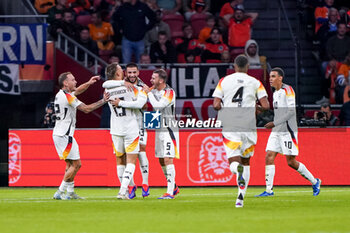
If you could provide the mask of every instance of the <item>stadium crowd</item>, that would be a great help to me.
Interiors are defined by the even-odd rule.
[[[232,62],[238,55],[244,53],[248,58],[252,68],[261,68],[268,72],[269,66],[265,56],[260,56],[258,43],[250,37],[255,23],[258,18],[258,13],[245,11],[244,0],[222,0],[213,2],[208,0],[57,0],[33,0],[39,13],[48,14],[49,32],[53,39],[57,39],[57,32],[62,32],[74,39],[93,53],[99,56],[107,62],[113,59],[123,63],[128,63],[132,61],[139,63],[222,63]],[[307,26],[312,32],[312,38],[315,49],[313,53],[319,65],[322,98],[315,104],[342,104],[350,101],[349,93],[350,63],[350,5],[348,1],[337,0],[302,0],[307,12]],[[341,123],[346,121],[348,109],[343,109]],[[78,60],[83,60],[82,56],[78,56]],[[144,64],[141,68],[149,66]]]

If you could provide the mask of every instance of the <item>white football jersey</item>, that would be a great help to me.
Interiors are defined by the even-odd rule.
[[[171,122],[175,122],[176,118],[175,117],[175,103],[176,99],[175,92],[168,84],[164,89],[159,91],[160,90],[154,89],[148,93],[149,100],[155,112],[156,111],[158,110],[161,114],[162,122],[161,127],[163,127],[163,123],[164,121],[166,127],[175,128],[177,128],[177,126],[173,124],[169,123]]]
[[[61,89],[56,95],[55,99],[54,104],[56,119],[55,126],[53,130],[53,135],[62,136],[66,135],[71,136],[73,136],[75,130],[76,124],[76,112],[77,108],[82,102],[78,100],[74,93],[69,93]]]
[[[255,78],[250,76],[246,73],[236,72],[225,77],[220,80],[212,96],[222,99],[223,108],[219,111],[218,115],[218,119],[221,120],[224,127],[226,127],[229,123],[230,127],[244,129],[256,129],[256,123],[255,108],[257,100],[267,96],[266,90],[261,82]]]
[[[139,134],[139,129],[138,116],[137,111],[140,111],[134,107],[130,105],[139,103],[140,109],[146,103],[147,97],[140,87],[135,87],[133,91],[129,91],[125,86],[121,86],[110,89],[106,89],[106,92],[110,93],[110,99],[114,99],[118,98],[121,100],[118,107],[113,107],[112,104],[108,103],[111,111],[110,132],[112,135],[125,136],[128,134]]]
[[[295,97],[294,91],[292,87],[283,83],[281,89],[277,90],[273,93],[274,120],[275,127],[271,130],[274,132],[297,132],[297,129]]]

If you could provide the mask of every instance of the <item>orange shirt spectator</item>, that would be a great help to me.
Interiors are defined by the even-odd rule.
[[[198,39],[200,43],[205,43],[206,40],[209,39],[211,31],[213,28],[216,22],[215,21],[215,17],[213,16],[209,16],[207,20],[207,26],[202,29],[199,34]]]
[[[46,14],[51,7],[55,6],[55,0],[35,0],[35,7],[38,12],[42,14]]]
[[[109,50],[113,49],[115,45],[111,39],[114,34],[113,28],[111,24],[106,22],[103,22],[101,18],[101,14],[98,12],[92,14],[92,21],[93,23],[88,25],[90,33],[91,38],[95,41],[96,41],[99,49],[102,50]]]
[[[319,29],[322,25],[324,23],[328,21],[328,16],[329,8],[331,8],[333,6],[334,2],[334,0],[325,0],[325,6],[323,7],[317,7],[315,10],[315,33],[317,33]]]

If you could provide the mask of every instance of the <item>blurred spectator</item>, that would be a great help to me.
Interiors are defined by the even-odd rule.
[[[266,56],[259,56],[259,49],[258,45],[256,41],[251,39],[252,40],[248,40],[245,45],[245,55],[247,56],[249,63],[249,68],[256,69],[263,69],[266,71],[268,66]]]
[[[221,55],[221,62],[224,63],[229,63],[231,62],[231,58],[230,53],[229,51],[224,51]]]
[[[215,25],[216,24],[215,17],[211,15],[207,17],[207,26],[205,27],[200,31],[198,39],[200,43],[205,43],[206,40],[210,38],[210,35],[211,31]]]
[[[332,60],[327,64],[325,75],[321,82],[321,92],[323,96],[320,100],[316,101],[317,102],[315,103],[320,105],[324,103],[336,103],[336,92],[335,94],[336,88],[336,80],[339,68],[340,68],[341,64],[342,63],[335,61],[337,60]]]
[[[67,0],[57,0],[57,4],[48,10],[48,16],[47,21],[50,25],[51,24],[58,20],[61,20],[63,15],[64,10],[68,9],[65,6]]]
[[[229,52],[228,46],[222,42],[220,41],[221,37],[221,32],[219,28],[214,27],[211,32],[210,37],[206,42],[204,46],[204,50],[201,56],[202,62],[211,63],[220,63],[221,61],[221,54],[225,51]]]
[[[94,12],[91,19],[93,23],[88,25],[90,31],[90,35],[93,40],[97,42],[98,48],[101,50],[112,50],[115,46],[112,40],[112,36],[114,35],[114,32],[111,24],[107,22],[103,22],[101,17],[101,13],[99,12]]]
[[[211,15],[209,12],[211,1],[212,0],[183,0],[183,7],[184,15],[186,20],[189,21],[192,15],[198,13],[206,13],[210,15]]]
[[[98,48],[97,43],[93,40],[91,39],[89,31],[89,28],[85,26],[83,26],[80,31],[79,38],[77,41],[77,42],[91,52],[97,56],[98,56]],[[78,61],[83,62],[85,61],[85,57],[84,54],[85,54],[82,50],[78,49]],[[88,66],[92,66],[94,61],[94,59],[90,56],[88,56]]]
[[[223,5],[220,11],[220,17],[222,17],[222,18],[226,15],[230,15],[230,17],[232,17],[234,13],[234,8],[238,5],[239,5],[243,4],[244,0],[232,0],[228,2]]]
[[[332,113],[330,105],[327,103],[326,103],[321,106],[320,111],[315,111],[314,115],[314,119],[317,120],[321,120],[327,123],[326,124],[326,125],[331,126],[335,126],[338,122],[338,118]]]
[[[49,103],[48,103],[45,109],[45,115],[43,120],[42,127],[47,128],[53,128],[55,126],[56,116],[54,110],[54,104],[55,103],[51,102]]]
[[[198,63],[194,60],[196,59],[196,55],[194,51],[190,50],[186,52],[185,55],[185,61],[183,62],[180,63]]]
[[[317,40],[321,41],[320,42],[320,55],[322,60],[325,60],[326,58],[326,46],[328,39],[337,34],[337,27],[338,19],[339,15],[337,9],[333,8],[330,8],[329,11],[328,18],[328,22],[325,22],[319,29],[316,35]]]
[[[184,63],[186,62],[185,57],[185,53],[189,51],[191,51],[195,58],[195,62],[200,62],[201,46],[198,40],[193,37],[193,30],[191,25],[187,23],[184,23],[183,28],[182,26],[184,36],[181,38],[177,38],[175,41],[176,50],[178,55],[177,60],[180,63]]]
[[[156,10],[160,10],[165,14],[180,14],[179,12],[182,7],[182,0],[155,0],[155,5]]]
[[[159,10],[158,10],[154,13],[156,13],[156,21],[152,29],[147,32],[145,36],[145,45],[147,49],[148,52],[152,43],[156,42],[158,39],[158,33],[161,31],[165,31],[167,35],[168,38],[171,38],[171,34],[169,25],[163,21],[162,20],[162,12]]]
[[[50,8],[53,8],[51,7],[55,6],[55,0],[35,0],[35,4],[34,5],[37,11],[41,14],[46,14]]]
[[[109,60],[108,61],[109,64],[116,63],[120,63],[120,59],[117,53],[112,53],[110,56]]]
[[[346,27],[345,23],[341,22],[339,23],[338,24],[337,35],[334,36],[330,38],[329,39],[326,46],[327,50],[328,59],[330,60],[334,59],[338,61],[342,62],[349,53],[350,51],[350,37],[346,36]]]
[[[91,10],[91,5],[89,1],[90,0],[68,0],[67,2],[69,5],[70,9],[72,9],[75,14],[75,16],[84,15],[88,15]],[[66,5],[67,7],[67,4]]]
[[[345,102],[344,93],[345,88],[350,84],[350,52],[346,57],[343,63],[343,64],[340,65],[337,76],[336,81],[338,85],[337,84],[336,97],[337,103],[341,103]]]
[[[345,103],[344,103],[341,109],[339,117],[340,121],[340,125],[350,126],[350,101],[349,101]],[[350,92],[346,93],[348,94],[348,98],[350,98]]]
[[[146,53],[145,53],[141,55],[140,60],[140,68],[143,69],[148,69],[153,70],[151,69],[155,69],[157,68],[153,65],[149,65],[151,64],[151,60],[150,56]]]
[[[154,63],[174,63],[177,61],[176,56],[176,51],[174,47],[170,41],[169,42],[168,37],[165,31],[160,31],[158,34],[158,41],[154,42],[151,46],[150,51],[151,62]]]
[[[152,29],[156,21],[156,16],[154,12],[144,3],[143,3],[138,0],[123,0],[124,3],[116,10],[112,17],[113,21],[113,26],[118,29],[115,31],[121,31],[123,35],[122,42],[122,49],[123,63],[130,63],[133,55],[135,56],[135,62],[138,63],[141,54],[144,53],[145,46],[144,43],[144,39],[145,35],[148,30]]]
[[[323,23],[327,23],[328,19],[328,16],[329,10],[332,6],[333,8],[334,0],[324,0],[324,6],[322,7],[317,7],[315,10],[315,33],[317,33]]]
[[[246,42],[250,39],[251,35],[251,28],[254,22],[257,18],[258,17],[258,13],[245,13],[244,9],[242,5],[238,5],[235,7],[235,11],[233,17],[234,18],[230,18],[230,15],[225,15],[224,19],[228,26],[229,33],[228,38],[228,45],[234,49],[237,48],[244,48]]]
[[[79,30],[80,26],[74,22],[72,13],[70,10],[66,9],[67,10],[64,10],[62,19],[60,20],[55,20],[50,26],[49,31],[52,37],[56,39],[57,39],[57,34],[58,32],[62,32],[68,36],[73,39],[75,39],[77,38],[79,34]]]

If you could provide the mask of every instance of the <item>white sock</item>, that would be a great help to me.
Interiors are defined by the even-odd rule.
[[[273,192],[273,185],[275,173],[275,165],[266,165],[265,168],[265,172],[266,188],[266,192],[271,193]]]
[[[70,182],[67,182],[67,192],[71,192],[69,193],[74,192],[74,181]]]
[[[62,179],[61,185],[59,187],[59,191],[64,192],[67,190],[68,182],[66,182],[63,180]]]
[[[161,166],[162,168],[163,173],[165,177],[166,179],[167,177],[167,171],[166,166]]]
[[[117,165],[117,172],[118,178],[120,182],[121,185],[122,182],[123,174],[125,170],[125,165]]]
[[[120,189],[120,193],[122,194],[126,194],[127,189],[129,184],[132,179],[135,169],[135,164],[129,163],[126,166],[123,176],[123,177]]]
[[[235,161],[236,162],[232,162],[230,165],[230,169],[232,173],[237,174],[237,168],[239,164],[239,163]]]
[[[173,193],[175,185],[175,177],[176,171],[175,173],[175,168],[174,164],[171,164],[166,166],[167,178],[167,193],[173,195]]]
[[[317,181],[312,174],[308,170],[305,166],[305,165],[300,162],[299,163],[299,168],[297,170],[303,177],[310,181],[312,185],[314,185],[318,182]]]
[[[142,176],[142,184],[144,184],[148,185],[149,169],[149,162],[145,151],[141,151],[140,153],[139,151],[139,160],[140,168]]]
[[[249,183],[250,177],[250,166],[243,166],[243,177],[245,181],[245,186],[242,190],[238,185],[238,175],[236,179],[237,179],[238,193],[238,197],[241,195],[241,198],[238,198],[239,199],[243,200],[246,193],[247,188]]]

